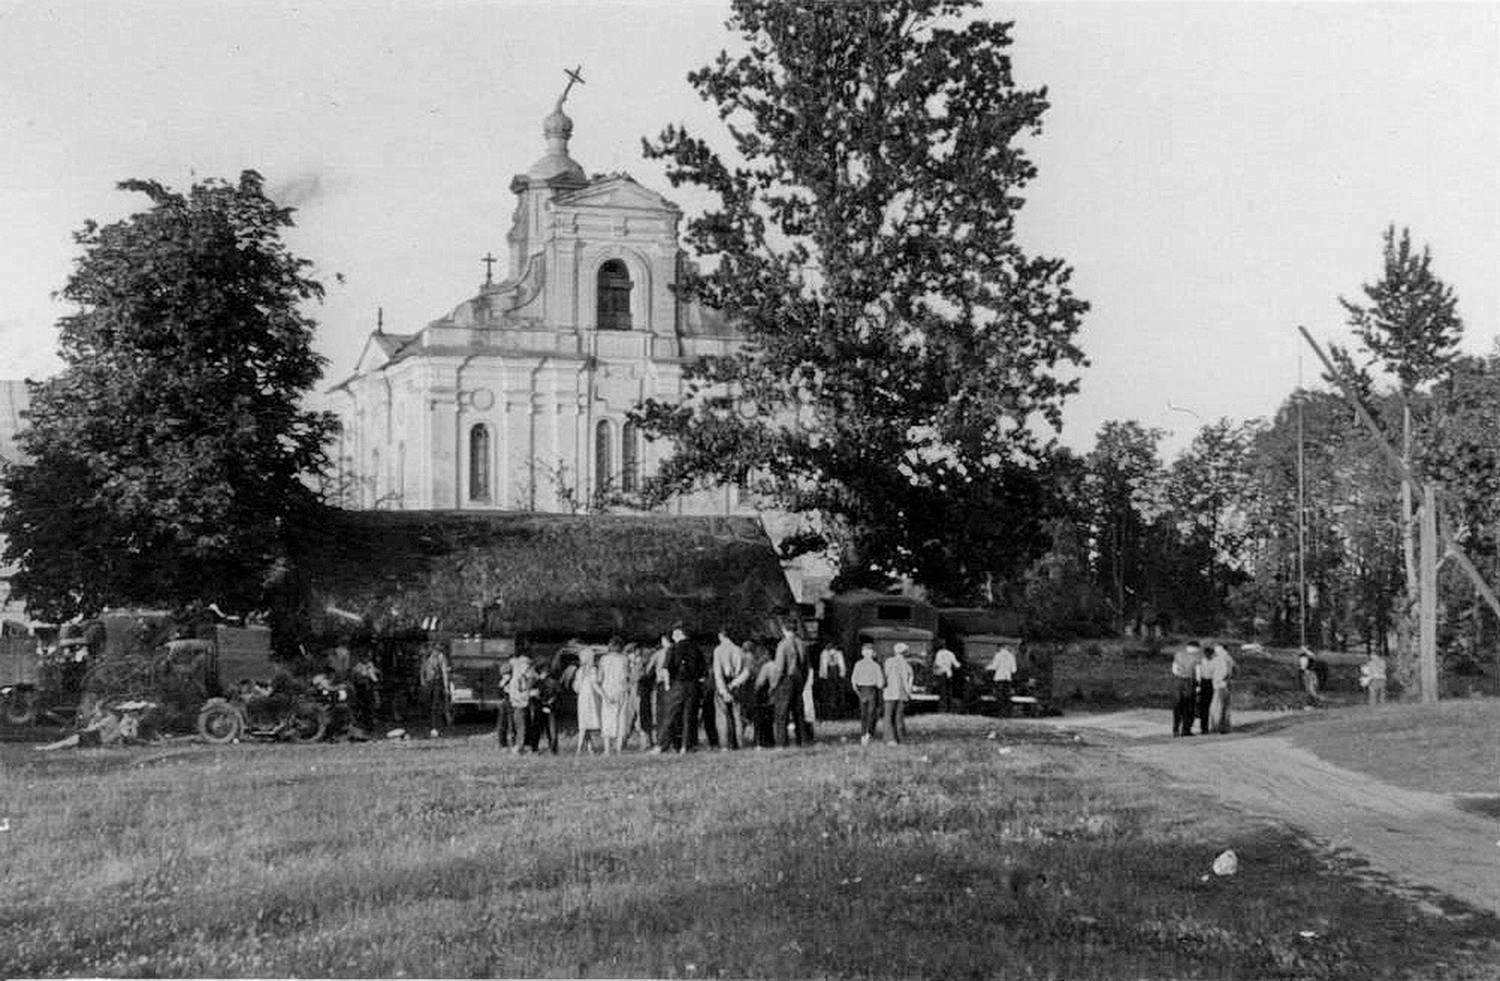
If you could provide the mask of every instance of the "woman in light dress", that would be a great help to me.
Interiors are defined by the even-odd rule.
[[[601,720],[601,706],[603,693],[600,683],[599,669],[595,662],[595,650],[583,647],[579,652],[579,665],[573,679],[573,687],[577,695],[577,717],[578,737],[575,754],[581,754],[587,744],[591,752],[598,751]]]
[[[606,652],[599,660],[598,671],[601,700],[600,726],[603,736],[604,752],[620,753],[629,730],[629,715],[627,707],[635,686],[631,682],[629,661],[624,651],[622,641],[616,637],[611,639]]]

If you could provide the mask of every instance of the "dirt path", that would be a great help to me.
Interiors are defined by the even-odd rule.
[[[1482,909],[1500,913],[1500,822],[1460,810],[1447,795],[1401,789],[1363,774],[1332,765],[1277,735],[1252,732],[1174,740],[1164,732],[1171,722],[1163,713],[1138,711],[1048,720],[1071,729],[1103,730],[1128,739],[1123,748],[1128,757],[1163,771],[1181,786],[1212,794],[1237,808],[1291,825],[1327,847],[1350,850],[1399,882],[1435,889]],[[1236,717],[1237,724],[1254,724],[1254,713]]]

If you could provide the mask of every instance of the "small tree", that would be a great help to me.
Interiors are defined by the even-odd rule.
[[[59,322],[63,372],[33,388],[28,423],[17,439],[25,460],[8,468],[2,483],[11,500],[0,526],[9,539],[5,555],[21,567],[14,583],[37,614],[61,619],[110,604],[209,601],[243,609],[260,603],[265,579],[281,566],[284,519],[315,496],[304,478],[315,478],[326,464],[324,446],[335,425],[330,415],[299,410],[297,400],[321,377],[322,359],[311,351],[312,321],[299,311],[302,302],[322,298],[322,287],[306,275],[309,262],[291,255],[279,237],[293,214],[265,196],[261,175],[246,170],[235,185],[209,179],[182,196],[153,181],[127,180],[119,188],[147,195],[152,207],[106,227],[89,221],[74,238],[85,249],[60,296],[79,307]]]
[[[726,313],[749,342],[734,356],[709,358],[689,368],[685,402],[646,402],[638,416],[650,433],[671,438],[675,453],[663,466],[659,485],[668,492],[740,480],[783,508],[818,515],[839,547],[844,582],[903,574],[956,593],[993,573],[1020,569],[1045,540],[1035,466],[1045,447],[1037,422],[1059,425],[1061,401],[1077,387],[1053,369],[1084,363],[1073,338],[1088,305],[1072,296],[1065,262],[1026,255],[1014,236],[1020,191],[1037,173],[1018,143],[1039,130],[1047,93],[1016,88],[1008,54],[1011,24],[964,19],[975,0],[903,0],[883,4],[801,3],[736,0],[729,26],[743,37],[745,52],[689,74],[689,81],[724,119],[739,161],[727,162],[704,141],[673,125],[645,147],[648,157],[667,159],[672,183],[698,185],[718,199],[715,208],[689,222],[686,237],[705,271],[687,270],[680,293]]]

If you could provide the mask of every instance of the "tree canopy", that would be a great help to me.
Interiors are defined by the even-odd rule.
[[[261,175],[246,170],[235,184],[207,179],[181,195],[154,181],[128,180],[118,187],[147,196],[151,207],[110,225],[87,222],[74,238],[84,250],[60,295],[78,308],[59,322],[62,373],[33,387],[27,425],[17,437],[24,460],[7,468],[2,483],[11,504],[0,517],[8,558],[20,566],[13,583],[37,616],[65,617],[114,604],[201,601],[244,607],[259,604],[266,579],[279,564],[283,520],[312,496],[303,479],[321,471],[333,417],[299,408],[298,399],[321,377],[323,360],[310,349],[314,322],[300,310],[305,301],[321,299],[322,287],[308,275],[309,262],[290,253],[280,237],[293,215],[266,196]]]
[[[679,286],[684,295],[724,312],[749,341],[736,355],[703,359],[688,372],[689,396],[681,403],[647,402],[638,415],[649,432],[675,446],[656,486],[665,492],[736,481],[791,511],[819,516],[821,529],[839,546],[846,583],[904,573],[952,594],[969,588],[985,574],[1023,565],[1041,543],[1047,496],[1035,470],[1077,379],[1066,375],[1085,361],[1073,339],[1088,305],[1073,295],[1064,261],[1027,254],[1016,238],[1019,192],[1037,174],[1021,143],[1039,132],[1047,91],[1017,88],[1011,72],[1011,24],[971,17],[974,0],[905,0],[882,4],[822,4],[736,0],[729,24],[744,48],[688,76],[700,96],[717,107],[734,152],[727,160],[704,139],[673,125],[645,145],[647,156],[667,160],[669,180],[707,190],[716,203],[687,224],[686,240],[698,258]]]

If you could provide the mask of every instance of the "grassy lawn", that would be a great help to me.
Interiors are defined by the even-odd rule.
[[[509,757],[482,739],[320,746],[163,747],[39,754],[21,745],[0,746],[0,815],[10,820],[0,856],[0,975],[476,976],[1199,978],[1362,978],[1495,977],[1500,968],[1494,916],[1436,917],[1358,883],[1283,831],[1160,788],[1107,747],[976,718],[917,718],[908,746],[863,748],[829,738],[812,750],[624,758]],[[1216,853],[1230,846],[1240,855],[1239,875],[1204,878]]]
[[[1334,764],[1370,774],[1397,786],[1436,792],[1500,795],[1500,698],[1443,700],[1435,705],[1389,704],[1375,708],[1351,708],[1328,712],[1297,713],[1281,732],[1297,744]]]

